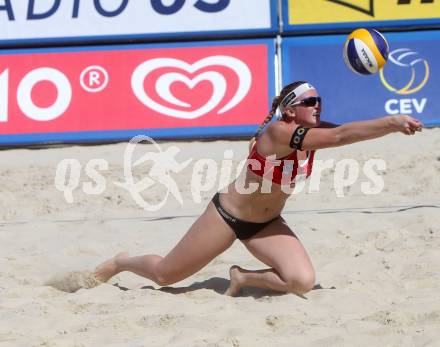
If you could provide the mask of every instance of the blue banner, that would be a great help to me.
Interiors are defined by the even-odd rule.
[[[385,115],[406,114],[413,116],[421,120],[425,126],[431,126],[440,125],[440,103],[436,100],[440,94],[440,31],[421,31],[406,33],[389,33],[385,35],[390,45],[390,56],[387,63],[382,71],[376,75],[363,76],[355,74],[345,65],[342,55],[342,51],[346,35],[339,35],[304,37],[295,37],[284,39],[282,43],[282,53],[283,85],[296,80],[307,80],[316,87],[323,100],[322,120],[339,123],[377,118]]]

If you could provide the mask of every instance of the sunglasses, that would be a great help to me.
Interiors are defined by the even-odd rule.
[[[318,103],[322,104],[321,97],[309,97],[294,103],[291,105],[289,106],[297,106],[302,105],[308,107],[312,107],[316,105]]]

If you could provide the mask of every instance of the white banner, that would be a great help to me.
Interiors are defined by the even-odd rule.
[[[109,39],[120,39],[134,37],[160,37],[199,36],[241,31],[276,31],[276,1],[266,0],[18,0],[0,0],[0,43],[23,42],[23,40],[72,41],[94,40],[102,38]]]

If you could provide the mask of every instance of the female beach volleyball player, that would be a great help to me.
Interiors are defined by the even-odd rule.
[[[259,270],[248,270],[233,265],[230,270],[230,285],[225,294],[235,296],[243,286],[252,286],[279,291],[302,294],[311,290],[315,283],[315,271],[305,249],[295,234],[280,215],[289,194],[288,189],[283,189],[283,185],[292,186],[297,175],[303,174],[308,177],[311,173],[315,150],[324,148],[340,146],[380,137],[393,132],[401,132],[409,136],[420,130],[422,125],[417,119],[404,115],[388,116],[373,120],[348,123],[340,126],[326,127],[320,123],[321,101],[315,88],[306,82],[298,81],[284,87],[279,96],[274,98],[271,111],[258,129],[252,142],[248,163],[243,172],[244,185],[231,182],[226,193],[217,193],[201,216],[197,219],[177,245],[164,257],[152,254],[131,257],[126,253],[120,253],[95,268],[95,275],[98,280],[104,282],[122,271],[130,271],[147,278],[162,286],[169,285],[184,279],[198,271],[229,247],[238,238],[254,256],[270,268]],[[282,116],[280,120],[268,124],[278,108]],[[254,192],[244,191],[240,187],[248,187],[257,183],[258,187]]]

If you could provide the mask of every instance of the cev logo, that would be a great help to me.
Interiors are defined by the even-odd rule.
[[[132,76],[131,85],[135,95],[140,102],[159,113],[176,118],[187,119],[193,119],[203,116],[211,111],[224,101],[226,95],[231,95],[224,105],[218,110],[217,114],[225,113],[241,102],[246,96],[250,89],[252,82],[252,76],[249,67],[239,59],[229,56],[210,56],[191,64],[181,60],[172,58],[158,58],[145,61],[136,68]],[[212,93],[204,104],[196,108],[192,104],[180,99],[173,94],[171,86],[177,82],[185,84],[188,88],[192,89],[201,81],[208,81],[212,86]],[[225,68],[233,73],[238,81],[238,86],[234,93],[227,93],[231,85],[224,71]],[[158,96],[151,95],[145,88],[144,83],[147,78],[148,83],[154,85],[154,91]],[[169,72],[165,72],[155,79],[154,72],[160,72],[159,69],[176,70]],[[194,93],[193,100],[199,100],[201,96]],[[223,69],[215,69],[216,65]],[[187,77],[190,73],[194,78]]]
[[[429,78],[430,72],[428,62],[424,59],[418,57],[418,53],[411,50],[407,48],[402,48],[392,51],[389,55],[389,61],[395,65],[411,71],[410,73],[411,75],[406,85],[401,88],[397,88],[392,86],[386,79],[384,73],[384,69],[380,70],[380,78],[382,83],[388,90],[397,94],[404,95],[412,94],[417,92],[421,90],[426,84]],[[419,65],[424,65],[424,75],[420,82],[415,85],[418,68]]]
[[[389,55],[389,61],[392,65],[380,70],[379,75],[382,83],[386,89],[393,93],[400,95],[409,95],[419,92],[425,86],[429,79],[430,73],[429,63],[424,59],[419,57],[419,53],[415,52],[408,48],[400,48],[392,51]],[[385,111],[389,114],[411,114],[416,113],[421,114],[425,108],[428,98],[419,99],[415,98],[403,98],[401,99],[389,99],[385,104]],[[390,82],[390,67],[394,70],[395,75],[397,70],[397,76],[402,78],[402,74],[407,73],[407,78],[401,87],[396,87],[397,81]],[[388,72],[388,78],[385,77],[385,68]]]

